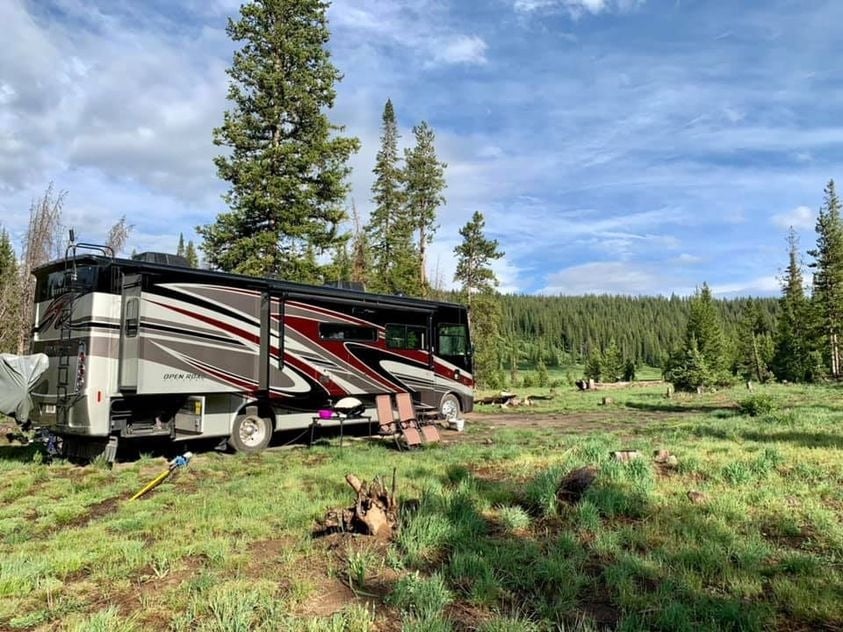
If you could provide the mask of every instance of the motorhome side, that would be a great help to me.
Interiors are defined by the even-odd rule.
[[[79,440],[164,436],[177,440],[204,437],[227,437],[238,450],[253,451],[266,447],[274,429],[304,428],[310,424],[315,412],[350,394],[373,408],[375,395],[409,390],[417,401],[440,409],[448,417],[473,409],[473,384],[467,309],[459,305],[291,283],[174,266],[88,255],[54,262],[36,270],[36,303],[32,350],[49,356],[50,367],[32,393],[41,410],[38,422],[77,446]]]

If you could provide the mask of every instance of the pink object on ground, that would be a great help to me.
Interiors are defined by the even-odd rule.
[[[318,411],[318,415],[320,419],[331,419],[333,416],[333,411],[331,410],[326,409],[322,409]]]

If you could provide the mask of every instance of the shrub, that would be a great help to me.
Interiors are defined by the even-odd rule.
[[[771,414],[777,409],[772,398],[768,395],[762,394],[757,394],[743,400],[739,404],[739,409],[742,414],[754,417]]]
[[[401,578],[396,584],[388,600],[390,604],[398,608],[417,620],[424,621],[434,621],[452,600],[452,595],[441,576],[437,574],[427,578],[415,573]]]

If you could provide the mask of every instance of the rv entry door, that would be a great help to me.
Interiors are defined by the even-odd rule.
[[[122,292],[122,310],[120,336],[120,353],[119,386],[120,390],[136,390],[138,383],[138,375],[140,328],[141,275],[127,275],[123,277]]]

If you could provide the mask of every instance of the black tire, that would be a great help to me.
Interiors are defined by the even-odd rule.
[[[250,454],[261,452],[269,445],[273,432],[272,419],[260,416],[255,412],[248,410],[236,418],[233,425],[229,443],[235,451]]]
[[[452,393],[447,393],[441,398],[439,409],[441,415],[444,419],[449,421],[453,419],[459,418],[462,411],[461,407],[461,403],[458,397]]]

